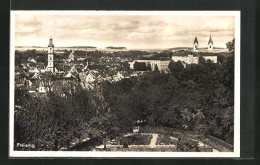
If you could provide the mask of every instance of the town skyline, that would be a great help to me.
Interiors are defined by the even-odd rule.
[[[214,46],[224,48],[226,47],[225,43],[233,39],[235,35],[234,32],[234,17],[230,16],[181,16],[163,15],[165,16],[155,15],[150,16],[144,15],[69,15],[65,17],[57,15],[21,15],[16,16],[15,25],[15,46],[32,46],[47,47],[46,41],[51,35],[57,44],[55,47],[89,46],[100,48],[104,48],[109,46],[120,47],[125,47],[128,49],[164,49],[178,47],[192,47],[195,36],[197,36],[199,43],[199,47],[207,47],[208,41],[211,34],[214,44]]]

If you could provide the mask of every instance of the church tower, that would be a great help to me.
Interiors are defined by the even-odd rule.
[[[54,46],[52,37],[51,36],[49,41],[48,48],[48,64],[46,70],[51,71],[53,73],[55,72],[54,61]]]
[[[211,35],[210,36],[208,43],[208,51],[212,52],[213,50],[213,41]]]
[[[197,37],[197,35],[194,40],[193,49],[194,52],[198,52],[199,43]]]

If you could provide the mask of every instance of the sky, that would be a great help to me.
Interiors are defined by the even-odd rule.
[[[233,39],[235,35],[235,18],[232,16],[184,16],[162,15],[27,15],[20,14],[15,16],[15,46],[36,46],[47,47],[50,36],[52,36],[55,47],[78,46],[94,46],[100,48],[104,48],[110,46],[122,46],[131,49],[153,49],[180,47],[192,47],[195,36],[197,36],[200,47],[206,47],[208,43],[209,37],[211,34],[215,47],[226,47],[225,43]]]

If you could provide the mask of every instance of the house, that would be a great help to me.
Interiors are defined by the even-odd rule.
[[[37,63],[35,59],[33,58],[29,58],[28,61],[32,63]]]
[[[43,84],[42,81],[39,85],[39,92],[41,93],[45,93],[46,92],[46,88]]]
[[[46,87],[46,82],[45,84],[42,80],[39,84],[39,93],[45,93],[50,89]]]
[[[94,89],[94,88],[96,84],[97,83],[106,79],[105,78],[104,76],[106,76],[106,75],[95,70],[90,70],[84,73],[83,74],[81,77],[85,77],[84,80],[84,84],[83,86],[87,89]]]
[[[130,69],[134,69],[134,65],[135,61],[131,61],[133,62],[128,62],[128,63],[130,67]]]
[[[138,133],[140,128],[140,126],[134,126],[133,129],[133,133]]]
[[[68,78],[75,78],[75,76],[70,73],[72,72],[70,72],[65,76],[63,77]]]
[[[35,67],[32,67],[29,69],[29,73],[38,73],[39,75],[40,71]]]
[[[96,79],[95,75],[91,73],[88,73],[85,80],[87,83],[94,83],[94,82]]]
[[[118,73],[114,76],[113,77],[114,82],[115,81],[119,81],[125,77],[118,71]]]

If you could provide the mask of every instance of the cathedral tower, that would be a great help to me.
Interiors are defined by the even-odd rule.
[[[194,52],[198,52],[199,43],[197,37],[197,35],[194,40],[193,49]]]
[[[211,37],[211,34],[208,42],[208,51],[212,52],[213,50],[213,41]]]
[[[53,73],[55,72],[54,61],[54,46],[52,36],[49,41],[48,48],[48,62],[46,70],[49,71],[51,71]]]

